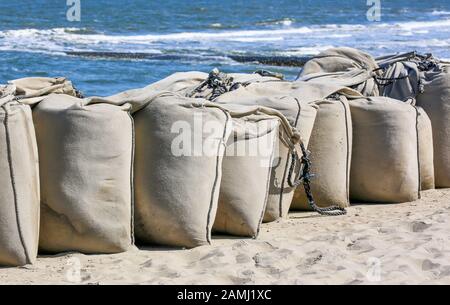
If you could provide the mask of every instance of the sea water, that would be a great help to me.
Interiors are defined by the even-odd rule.
[[[203,0],[160,0],[0,0],[0,83],[26,76],[67,76],[87,95],[109,95],[123,90],[144,86],[178,71],[198,70],[207,72],[216,67],[227,72],[251,72],[262,68],[284,73],[288,79],[294,79],[299,71],[299,67],[280,67],[262,66],[255,63],[239,63],[229,57],[233,55],[292,56],[305,56],[314,55],[330,47],[343,46],[356,47],[377,56],[414,50],[425,53],[431,53],[441,58],[450,58],[450,0],[429,0],[425,1],[393,0],[368,1],[364,0],[225,0],[221,1]],[[72,52],[126,52],[162,55],[152,59],[94,58],[66,54]],[[68,17],[68,11],[79,2],[79,22]],[[376,18],[369,18],[367,13],[376,3],[380,4],[380,15]]]

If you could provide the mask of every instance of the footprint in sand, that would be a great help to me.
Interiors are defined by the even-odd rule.
[[[241,253],[237,255],[235,259],[236,259],[236,263],[241,264],[243,264],[248,263],[252,261],[252,258],[249,256],[243,253]]]
[[[423,261],[422,266],[422,270],[424,271],[428,271],[436,269],[440,267],[441,265],[437,263],[434,263],[430,260],[427,259]]]
[[[426,230],[432,226],[432,224],[428,224],[422,221],[413,221],[410,225],[412,232],[417,233],[418,233],[422,232]]]
[[[153,263],[152,259],[150,259],[140,265],[141,268],[148,268],[152,267]]]

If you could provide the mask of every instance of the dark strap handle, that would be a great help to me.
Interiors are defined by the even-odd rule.
[[[314,199],[311,188],[311,179],[315,176],[311,174],[311,167],[310,152],[306,148],[303,142],[301,142],[300,145],[302,152],[302,157],[300,158],[295,150],[291,151],[291,165],[289,170],[288,179],[288,184],[292,187],[296,187],[303,183],[304,190],[307,197],[308,203],[312,210],[322,215],[329,216],[339,216],[346,215],[347,213],[346,209],[336,205],[324,208],[317,206]],[[299,172],[293,182],[293,177],[296,165],[296,164],[300,164],[299,168],[300,168]]]

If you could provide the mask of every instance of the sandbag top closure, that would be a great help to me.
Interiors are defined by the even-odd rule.
[[[189,93],[186,96],[190,98],[195,98],[196,94],[204,92],[207,89],[212,89],[211,97],[206,98],[210,101],[212,101],[216,98],[223,94],[237,89],[242,86],[248,86],[248,83],[244,83],[234,82],[234,78],[220,71],[215,67],[209,74],[207,78]]]

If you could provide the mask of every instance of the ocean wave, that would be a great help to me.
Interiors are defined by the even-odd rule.
[[[347,40],[357,41],[365,46],[371,46],[377,48],[376,44],[403,45],[410,44],[413,48],[418,40],[423,39],[425,34],[433,33],[433,36],[427,38],[440,38],[450,31],[450,18],[445,18],[434,21],[414,21],[387,23],[346,24],[329,24],[294,27],[281,25],[276,28],[264,28],[248,30],[224,29],[222,24],[212,24],[210,30],[197,32],[185,32],[161,34],[117,35],[104,33],[85,28],[20,29],[0,31],[0,50],[15,50],[31,52],[52,52],[61,53],[67,51],[88,51],[145,52],[153,54],[159,54],[164,50],[181,47],[186,49],[193,48],[197,50],[203,48],[207,49],[211,48],[219,52],[235,51],[242,47],[252,46],[256,48],[266,43],[277,48],[277,41],[284,41],[278,45],[281,50],[287,49],[295,55],[314,54],[333,44],[341,44]],[[433,46],[446,46],[447,42],[437,39],[428,41]],[[299,45],[305,45],[307,42],[308,47],[295,48]],[[285,19],[272,22],[281,22]]]
[[[336,46],[330,45],[320,45],[322,46],[303,47],[291,49],[287,50],[288,51],[279,52],[276,54],[283,56],[299,56],[312,55],[316,55],[328,49],[335,47]]]
[[[450,11],[434,10],[435,11],[431,12],[431,15],[438,16],[445,16],[450,15]]]
[[[267,21],[258,22],[254,25],[260,26],[277,25],[287,26],[291,26],[295,21],[294,19],[288,18],[282,18],[284,19],[275,20],[271,20]]]
[[[408,30],[415,30],[420,29],[435,28],[437,27],[442,29],[445,28],[450,28],[450,19],[441,19],[443,20],[427,21],[416,21],[397,23],[394,25],[396,26],[403,29]]]

